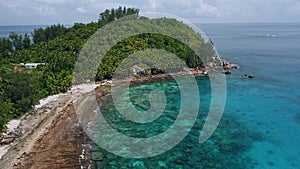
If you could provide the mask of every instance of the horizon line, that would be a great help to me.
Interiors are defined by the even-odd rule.
[[[197,24],[300,24],[300,22],[265,22],[259,21],[257,22],[192,22],[190,23]],[[49,23],[51,24],[0,24],[0,26],[47,26],[54,25],[53,23]],[[80,23],[87,24],[92,22],[80,22],[68,23],[61,23],[57,22],[59,23],[55,23],[55,25],[60,24],[63,25],[67,26],[71,26],[75,24],[74,23]]]

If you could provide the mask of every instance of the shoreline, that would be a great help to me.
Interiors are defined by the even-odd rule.
[[[11,121],[18,121],[19,124],[13,132],[18,136],[9,145],[0,145],[0,153],[1,157],[0,164],[0,168],[28,168],[33,164],[37,164],[39,156],[44,153],[35,154],[38,152],[45,152],[52,146],[54,148],[61,143],[62,152],[56,153],[56,157],[62,156],[64,158],[69,159],[64,157],[64,153],[67,153],[67,148],[64,148],[65,145],[63,139],[65,138],[71,140],[77,136],[78,140],[74,140],[73,143],[68,145],[68,149],[72,150],[69,155],[75,158],[71,160],[74,165],[81,167],[78,161],[78,157],[81,153],[82,149],[78,150],[79,142],[83,145],[87,139],[85,140],[80,140],[81,138],[75,134],[76,132],[71,133],[74,128],[80,135],[84,135],[84,133],[80,133],[81,130],[78,124],[76,116],[73,110],[72,101],[72,94],[80,96],[90,92],[100,85],[94,84],[74,85],[68,92],[50,96],[40,100],[40,104],[35,106],[35,108],[18,119],[14,119]],[[48,154],[50,157],[53,152],[49,150]],[[41,166],[35,166],[35,168],[44,168]],[[53,164],[57,163],[57,161],[51,163]],[[60,131],[61,135],[57,136]],[[55,159],[55,154],[52,158]],[[41,162],[44,159],[40,159]],[[50,169],[51,165],[49,165]]]
[[[20,137],[18,137],[9,145],[0,146],[0,150],[3,156],[1,157],[0,168],[27,168],[33,166],[37,168],[42,168],[45,166],[51,166],[59,164],[59,167],[74,168],[74,165],[80,167],[81,163],[88,166],[92,165],[91,159],[84,162],[82,162],[84,154],[86,159],[90,159],[89,156],[90,148],[93,144],[78,121],[77,116],[74,109],[73,102],[79,101],[85,95],[89,95],[94,91],[96,95],[96,100],[99,105],[103,97],[110,93],[110,91],[104,91],[101,86],[105,87],[119,85],[125,82],[130,82],[130,85],[136,85],[155,82],[165,79],[169,79],[173,76],[185,76],[189,75],[200,76],[206,76],[203,69],[190,69],[183,71],[170,74],[168,73],[155,75],[151,75],[139,77],[132,77],[114,82],[107,80],[90,84],[75,85],[68,92],[55,95],[40,100],[40,104],[35,106],[33,111],[26,114],[16,121],[19,125],[16,129],[17,134],[19,132]],[[43,158],[47,158],[47,162],[43,162],[43,166],[38,164],[43,161]],[[49,148],[53,149],[60,147],[54,154]],[[66,139],[72,140],[68,144],[64,143]],[[56,158],[60,158],[58,163]],[[75,94],[76,100],[73,99]],[[3,150],[7,152],[2,152]]]

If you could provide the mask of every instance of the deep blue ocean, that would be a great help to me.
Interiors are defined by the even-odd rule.
[[[101,168],[225,168],[290,169],[300,169],[300,163],[300,69],[300,24],[269,24],[197,24],[202,31],[213,41],[220,56],[241,67],[237,70],[233,70],[231,75],[227,76],[227,96],[226,105],[222,120],[218,128],[212,137],[203,144],[198,144],[199,131],[205,119],[205,114],[208,110],[210,102],[210,91],[209,79],[202,77],[197,78],[201,95],[201,106],[198,119],[190,133],[180,144],[167,152],[158,156],[145,159],[131,159],[119,157],[105,151],[100,148],[93,150],[96,155],[103,157],[103,161],[97,162],[95,166]],[[131,89],[132,103],[137,105],[146,107],[150,104],[137,96],[141,96],[147,101],[147,93],[153,89],[165,90],[168,96],[170,106],[162,120],[163,126],[158,123],[147,127],[122,121],[116,111],[109,96],[105,98],[101,106],[101,110],[111,112],[104,115],[114,128],[129,135],[134,136],[141,134],[152,136],[157,132],[161,132],[167,129],[176,117],[171,111],[176,109],[180,101],[175,81],[170,80],[136,86]],[[0,26],[0,36],[6,36],[12,31],[19,33],[32,32],[36,26],[16,27],[7,27]],[[253,74],[255,78],[251,79],[240,78],[244,74]],[[152,128],[148,131],[142,131],[146,128]],[[130,126],[135,130],[129,130]]]

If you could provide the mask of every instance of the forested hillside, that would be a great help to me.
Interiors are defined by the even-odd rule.
[[[43,98],[49,95],[65,92],[69,89],[73,82],[73,75],[74,65],[81,50],[91,35],[92,35],[100,28],[107,24],[124,16],[138,13],[139,9],[120,7],[116,9],[107,10],[100,13],[98,22],[92,22],[87,24],[75,23],[72,27],[67,28],[60,24],[51,26],[44,29],[40,28],[33,31],[31,35],[19,35],[13,32],[8,38],[0,38],[0,130],[3,130],[7,122],[12,119],[20,116],[31,109],[33,105],[38,103],[39,99]],[[201,62],[191,49],[179,41],[170,37],[158,34],[144,34],[128,38],[120,42],[109,51],[106,56],[105,62],[102,62],[98,69],[96,76],[96,80],[102,80],[111,78],[119,63],[130,54],[148,48],[153,48],[164,49],[177,55],[186,62],[189,67],[197,67],[202,66]],[[210,43],[206,43],[201,39],[203,45],[198,47],[207,55],[213,56],[215,54]],[[36,69],[27,69],[19,64],[22,63],[35,63],[33,62],[46,63],[45,65],[41,65]],[[150,19],[154,22],[159,23],[168,19],[164,18],[162,19]],[[172,19],[177,24],[182,24],[185,29],[191,29],[182,23]],[[142,17],[137,19],[148,19]],[[154,74],[159,72],[152,71]]]

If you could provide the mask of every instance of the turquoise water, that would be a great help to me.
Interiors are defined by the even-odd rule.
[[[300,61],[300,50],[299,46],[300,42],[300,24],[227,24],[217,25],[203,25],[202,27],[205,32],[211,33],[210,37],[214,40],[220,54],[229,60],[240,65],[242,68],[227,78],[228,95],[225,112],[231,111],[240,115],[239,121],[248,126],[253,131],[257,131],[263,134],[264,141],[255,142],[247,153],[258,163],[257,168],[291,168],[295,169],[300,168],[300,119],[300,106],[299,102],[300,94],[300,79],[298,75],[300,71],[299,65]],[[252,80],[236,78],[237,76],[246,73],[253,73],[256,78]]]
[[[170,150],[160,155],[148,158],[133,159],[121,157],[108,152],[98,147],[93,152],[93,156],[103,156],[104,161],[95,161],[96,168],[225,168],[252,168],[257,163],[246,154],[247,150],[250,149],[253,143],[263,140],[262,134],[256,131],[252,131],[237,120],[232,119],[239,119],[239,115],[229,112],[224,117],[220,123],[218,128],[211,138],[203,144],[199,144],[199,136],[206,118],[211,99],[210,82],[207,77],[197,77],[198,85],[201,97],[200,102],[200,109],[197,120],[189,134],[176,146]],[[164,113],[156,120],[150,123],[141,124],[132,122],[123,117],[114,106],[111,95],[106,96],[100,108],[104,117],[111,126],[116,130],[128,136],[135,137],[152,137],[166,131],[174,122],[178,114],[180,108],[181,98],[179,88],[174,80],[164,80],[164,81],[131,87],[130,92],[132,106],[141,110],[147,110],[150,106],[148,99],[150,91],[157,89],[165,92],[168,101]],[[118,138],[111,135],[112,140],[109,144],[113,145],[118,143]],[[192,104],[197,104],[192,100],[188,100]],[[123,105],[125,110],[127,105]]]
[[[199,26],[214,42],[220,55],[230,61],[239,65],[241,69],[234,71],[232,75],[227,76],[227,99],[224,114],[219,126],[211,138],[203,144],[198,144],[198,138],[210,104],[210,87],[209,79],[204,77],[197,77],[201,97],[199,114],[194,126],[187,136],[177,146],[163,154],[154,157],[141,159],[133,159],[120,157],[96,147],[92,155],[100,155],[103,161],[95,161],[96,168],[231,168],[245,168],[296,169],[300,168],[300,89],[299,67],[300,61],[300,24],[204,24]],[[131,88],[131,97],[132,105],[139,109],[146,109],[150,106],[147,97],[149,90],[158,89],[167,92],[168,106],[166,111],[155,123],[148,126],[144,124],[140,125],[124,120],[115,109],[110,96],[106,97],[101,107],[105,119],[110,122],[111,126],[115,129],[130,136],[149,137],[167,130],[177,116],[176,112],[179,108],[180,96],[175,81],[162,81]],[[242,79],[240,75],[254,73],[255,79]]]
[[[155,157],[143,159],[132,159],[119,157],[100,149],[93,153],[102,157],[102,162],[96,162],[97,168],[223,168],[296,169],[300,168],[300,77],[300,55],[300,24],[200,24],[199,27],[213,40],[220,55],[230,61],[239,65],[241,69],[233,71],[233,75],[227,76],[227,98],[225,110],[221,123],[212,137],[202,145],[198,143],[199,135],[210,104],[210,93],[209,78],[197,77],[200,89],[201,105],[197,121],[188,136],[172,149],[165,153]],[[177,116],[176,112],[179,108],[180,96],[178,89],[173,81],[163,81],[155,83],[142,85],[131,89],[132,105],[141,110],[150,107],[149,103],[145,100],[151,89],[160,89],[166,91],[168,99],[167,111],[154,124],[144,125],[139,125],[123,120],[116,111],[112,104],[110,96],[106,97],[102,105],[103,111],[109,111],[104,116],[115,129],[130,136],[150,137],[156,134],[167,130]],[[12,30],[22,34],[32,32],[37,26],[0,26],[0,36],[8,36]],[[240,75],[254,73],[255,79],[241,79]]]

